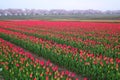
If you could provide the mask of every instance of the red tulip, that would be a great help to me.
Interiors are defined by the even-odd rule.
[[[85,80],[89,80],[86,78],[82,79]]]

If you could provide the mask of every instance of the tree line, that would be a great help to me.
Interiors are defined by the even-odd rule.
[[[109,10],[105,11],[95,10],[90,9],[88,10],[69,10],[57,9],[49,10],[35,9],[0,9],[0,16],[16,16],[31,15],[74,15],[89,14],[120,14],[120,10],[115,10],[111,11]]]

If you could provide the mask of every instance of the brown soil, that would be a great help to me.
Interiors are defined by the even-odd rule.
[[[34,54],[32,54],[34,57],[40,60],[43,60],[46,64],[47,60],[42,57],[40,57]],[[80,75],[76,74],[75,78],[78,78],[79,80],[83,80],[83,77]],[[59,66],[58,69],[59,71],[66,70],[68,69],[65,68],[61,66]],[[51,63],[54,65],[55,65],[57,64]],[[71,71],[68,70],[70,73]]]

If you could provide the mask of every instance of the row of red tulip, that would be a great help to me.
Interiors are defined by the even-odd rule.
[[[58,52],[65,49],[66,48],[74,51],[78,51],[77,50],[76,48],[68,47],[70,46],[56,44],[52,43],[49,41],[45,41],[41,39],[37,38],[36,38],[33,36],[28,36],[24,34],[24,35],[18,32],[17,33],[15,32],[9,31],[2,29],[1,28],[1,33],[5,33],[3,34],[8,35],[12,38],[10,39],[14,39],[15,40],[12,40],[14,43],[16,38],[16,40],[18,39],[26,41],[24,42],[29,42],[30,44],[32,43],[38,45],[38,47],[40,47],[39,45],[42,45],[42,49],[46,52],[46,50],[48,50],[48,54],[47,52],[48,56],[50,51],[51,53],[51,51],[57,54],[58,56],[55,57],[56,59],[61,56],[58,55],[64,55],[64,57],[68,56],[70,60],[74,60],[76,61],[76,65],[73,66],[75,66],[79,65],[84,66],[80,68],[83,68],[83,72],[84,70],[87,71],[84,69],[89,69],[91,71],[92,69],[93,73],[91,72],[90,72],[89,73],[90,76],[90,73],[92,73],[92,75],[97,74],[95,73],[96,71],[96,69],[100,69],[100,71],[105,71],[108,73],[106,74],[110,74],[113,79],[113,76],[112,76],[115,70],[116,72],[115,76],[116,74],[117,76],[119,72],[119,68],[118,64],[120,61],[120,59],[116,58],[116,63],[114,59],[100,55],[101,56],[97,55],[99,56],[94,56],[94,54],[91,54],[84,52],[81,50],[80,53],[72,53],[72,56],[71,56],[65,52],[60,52],[60,53]],[[104,75],[100,78],[98,79],[103,79],[105,75]],[[94,79],[95,78],[96,80],[95,75],[94,77],[92,76],[93,78],[91,79]],[[66,62],[61,62],[61,64],[63,64]],[[23,43],[20,42],[16,42],[21,44]],[[104,74],[103,72],[101,73],[98,74]],[[119,76],[115,77],[118,79]],[[37,48],[36,51],[39,51]],[[72,67],[73,69],[76,67]],[[60,49],[62,47],[64,48]],[[26,45],[28,44],[23,44]],[[107,77],[108,80],[108,75]],[[57,46],[55,45],[59,45]],[[58,48],[56,47],[60,47]]]
[[[11,42],[4,41],[1,37],[0,40],[0,64],[2,67],[0,68],[2,68],[4,72],[2,73],[7,74],[5,79],[15,80],[17,78],[18,80],[18,78],[22,80],[28,79],[31,80],[36,80],[40,79],[51,80],[78,80],[78,78],[75,78],[75,73],[72,73],[66,70],[65,72],[65,70],[61,71],[58,70],[58,66],[53,65],[49,60],[46,62],[45,62],[42,60],[36,59],[38,58],[33,57],[33,55],[29,52],[23,51],[25,50],[21,48],[16,46],[15,45],[10,43]],[[17,75],[16,73],[17,71]]]
[[[42,23],[42,20],[39,25],[38,24],[38,23],[33,25],[33,26],[27,26],[28,21],[27,23],[26,21],[24,22],[25,21],[21,22],[8,22],[8,24],[4,24],[4,21],[3,23],[1,22],[2,27],[11,29],[15,30],[29,33],[34,34],[43,35],[41,36],[45,35],[49,35],[49,39],[51,37],[53,37],[64,40],[65,41],[71,43],[71,42],[75,42],[75,46],[76,45],[78,46],[77,42],[78,43],[81,43],[82,45],[89,46],[95,49],[96,50],[93,50],[91,48],[90,52],[92,50],[92,53],[99,53],[97,52],[101,53],[105,52],[105,53],[109,51],[109,52],[113,54],[111,55],[118,54],[119,54],[119,46],[120,48],[119,43],[120,45],[119,40],[119,24],[117,25],[110,23],[112,26],[108,25],[110,24],[105,24],[100,27],[101,28],[97,27],[91,27],[91,26],[87,28],[86,26],[81,28],[81,26],[80,28],[81,22],[79,26],[75,27],[75,30],[70,29],[66,32],[64,32],[69,28],[64,27],[65,26],[59,28],[59,27],[56,28],[57,25],[54,27],[47,25],[49,26],[43,26],[47,24],[44,24],[45,22]],[[70,33],[74,35],[77,34],[82,35],[82,37],[84,37],[88,36],[88,37],[84,39],[82,38],[77,38],[73,36],[65,35],[64,35],[60,33],[65,33],[71,34],[68,32],[72,32],[74,31],[75,33]],[[104,49],[97,51],[97,48],[99,48],[99,46],[103,48],[104,48]],[[93,37],[93,36],[97,38],[93,38],[94,40],[89,39],[90,36]],[[99,26],[98,23],[93,23],[97,26]],[[94,34],[93,34],[92,35],[90,31],[91,29],[93,33],[94,32]],[[111,27],[113,26],[117,26],[115,28]],[[107,33],[106,31],[105,33],[106,29],[108,29]],[[86,33],[90,33],[90,34],[86,35]],[[109,36],[106,36],[106,34],[109,34]],[[106,41],[110,43],[109,44],[107,43],[106,42]],[[54,32],[58,32],[59,33],[54,33]],[[60,30],[63,29],[64,29],[65,28],[65,30]],[[38,27],[32,27],[35,26],[36,26]],[[42,28],[43,30],[41,33]],[[31,23],[30,23],[31,25],[33,24]],[[100,30],[100,31],[97,30],[101,29]],[[103,31],[103,32],[101,31],[102,29]],[[79,33],[76,33],[77,31]],[[81,29],[79,30],[76,29]],[[112,30],[111,32],[109,31]],[[24,23],[26,22],[26,24]],[[79,48],[81,47],[77,47]],[[55,26],[55,23],[54,24]],[[47,31],[44,31],[45,30]],[[53,31],[54,30],[56,31]],[[50,32],[47,32],[48,31]],[[105,39],[107,40],[104,40]]]
[[[115,59],[101,55],[99,55],[95,56],[95,55],[91,53],[87,53],[87,51],[76,48],[69,46],[68,46],[64,44],[65,45],[55,43],[55,42],[47,40],[43,40],[42,38],[37,38],[33,36],[28,36],[24,34],[18,33],[20,32],[15,32],[3,29],[0,28],[0,32],[11,36],[16,37],[19,39],[32,42],[33,43],[37,44],[41,44],[43,48],[46,48],[56,53],[57,54],[66,54],[64,55],[71,53],[73,57],[71,58],[74,59],[74,58],[77,54],[81,54],[79,56],[85,60],[87,59],[85,58],[91,58],[93,60],[93,64],[94,62],[98,62],[103,61],[101,62],[105,61],[107,63],[105,64],[112,63],[112,65],[114,61],[115,63]],[[118,58],[116,58],[116,62],[119,63],[120,63],[120,59]],[[77,61],[77,58],[76,59]]]
[[[0,22],[1,27],[0,30],[0,37],[12,42],[33,52],[39,53],[40,49],[42,51],[44,56],[51,59],[54,62],[58,62],[58,64],[63,64],[61,65],[69,68],[67,69],[70,69],[74,71],[82,74],[91,78],[92,79],[101,79],[99,80],[108,79],[116,79],[116,80],[120,78],[119,73],[120,73],[120,69],[119,65],[120,61],[120,57],[119,53],[120,51],[119,44],[120,24],[110,23],[101,23],[81,22],[59,22],[39,21],[9,21],[7,22]],[[79,45],[84,48],[82,48],[76,47],[76,45],[79,46]],[[94,51],[95,49],[96,53],[92,53],[91,50]],[[43,37],[41,38],[42,34],[43,35],[48,37]],[[112,51],[112,55],[111,53],[110,51]],[[93,48],[89,47],[92,46]],[[82,45],[85,44],[85,46]],[[54,58],[51,57],[54,56]],[[103,53],[98,53],[101,52]]]
[[[88,25],[85,25],[85,27],[82,27],[80,22],[80,24],[77,28],[76,26],[74,30],[70,28],[71,29],[64,27],[65,26],[59,28],[58,26],[57,28],[57,22],[56,25],[52,27],[51,25],[49,28],[49,25],[45,26],[44,22],[42,23],[41,21],[40,25],[35,24],[32,26],[28,26],[27,24],[23,24],[26,22],[21,22],[22,23],[18,24],[19,22],[12,22],[8,24],[7,25],[1,22],[1,26],[2,25],[6,28],[11,28],[13,29],[22,31],[36,34],[45,35],[49,35],[49,37],[52,37],[61,38],[65,40],[74,41],[76,41],[76,43],[81,42],[87,45],[89,44],[94,46],[96,44],[103,44],[107,46],[108,47],[114,48],[113,45],[115,41],[116,45],[119,41],[118,40],[119,34],[118,36],[119,32],[119,29],[120,31],[119,27],[117,27],[115,26],[119,26],[120,25],[111,24],[113,26],[109,26],[111,25],[109,24],[101,25],[103,26],[99,27],[100,24],[96,23],[96,28],[95,26],[94,28],[92,24],[89,28]],[[105,42],[108,41],[110,41],[108,42],[113,44],[108,44]],[[84,37],[85,39],[84,41],[81,37]],[[112,27],[114,26],[116,27],[114,28]],[[107,34],[110,36],[105,35]],[[31,23],[30,23],[31,25],[33,24]],[[102,39],[106,39],[106,41],[105,40]],[[99,36],[101,37],[96,37]],[[72,28],[74,28],[73,26]],[[71,36],[72,34],[72,38]],[[35,26],[37,27],[34,27]],[[68,29],[70,30],[67,30]],[[80,36],[81,35],[83,36]],[[75,37],[76,36],[78,37]],[[113,37],[115,38],[112,38]]]

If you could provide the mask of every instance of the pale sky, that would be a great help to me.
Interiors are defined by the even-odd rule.
[[[25,8],[30,9],[48,9],[46,10],[55,9],[62,9],[71,10],[75,9],[84,10],[88,9],[103,10],[120,10],[120,0],[1,0],[0,3],[0,9],[14,8],[15,9],[19,8],[20,9],[27,9]]]

